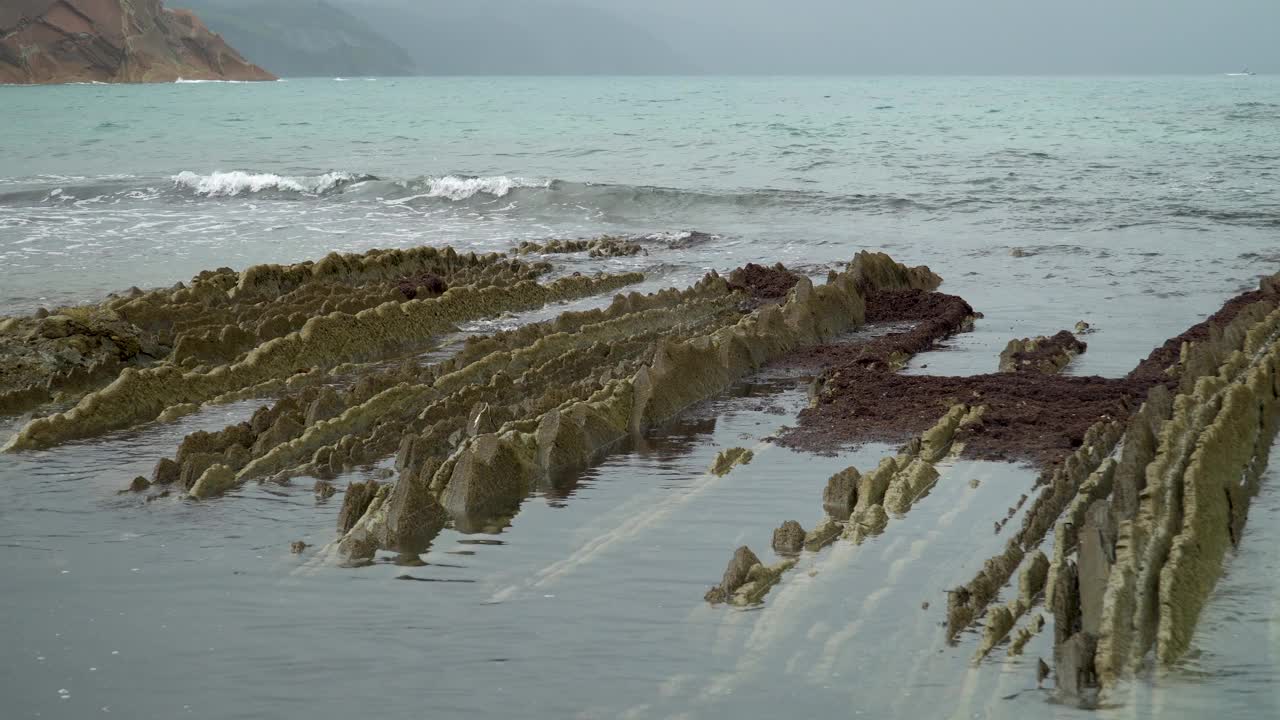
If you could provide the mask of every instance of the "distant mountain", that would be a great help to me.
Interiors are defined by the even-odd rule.
[[[171,0],[195,9],[210,27],[255,61],[283,76],[303,77],[402,75],[415,73],[415,63],[404,49],[357,17],[341,8],[322,0]]]
[[[190,10],[166,10],[160,0],[0,0],[0,83],[129,82],[171,82],[177,79],[272,80],[274,76],[248,61],[207,28]]]
[[[687,62],[671,47],[650,32],[607,10],[568,2],[529,2],[525,0],[333,0],[409,51],[420,73],[447,75],[675,74],[691,71]]]

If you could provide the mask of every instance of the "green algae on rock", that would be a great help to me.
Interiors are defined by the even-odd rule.
[[[753,451],[745,448],[737,447],[719,452],[710,469],[711,474],[718,476],[725,476],[736,466],[749,464],[754,456]]]
[[[585,252],[592,258],[635,256],[648,253],[643,246],[633,241],[615,237],[605,236],[599,238],[578,240],[564,240],[558,239],[543,243],[527,241],[521,243],[515,250],[517,255],[542,254],[561,254]]]
[[[1260,289],[1229,301],[1219,313],[1159,349],[1130,375],[1154,381],[1144,404],[1124,422],[1104,421],[1091,428],[1084,444],[1053,472],[1003,554],[990,559],[970,584],[952,591],[948,611],[949,635],[970,624],[1056,522],[1052,557],[1045,572],[1043,596],[1054,617],[1056,687],[1063,696],[1091,696],[1111,690],[1153,656],[1160,667],[1176,662],[1187,650],[1199,616],[1219,576],[1225,555],[1239,542],[1250,499],[1256,493],[1280,416],[1280,293],[1276,293],[1277,275],[1262,280]],[[988,652],[1008,624],[1034,598],[1043,564],[1038,549],[1012,603],[986,612],[988,632],[978,654]],[[1016,633],[1009,654],[1017,654],[1038,628],[1038,619]]]
[[[1084,352],[1087,348],[1086,344],[1080,341],[1070,332],[1064,330],[1050,337],[1041,336],[1011,340],[999,356],[999,372],[1036,372],[1048,375],[1058,374],[1078,355]]]
[[[41,448],[162,417],[169,407],[191,405],[346,362],[376,360],[419,348],[461,322],[614,290],[642,279],[640,274],[565,277],[544,285],[529,279],[542,270],[495,255],[480,257],[424,248],[411,251],[380,251],[348,256],[332,254],[319,262],[285,266],[255,266],[239,274],[229,271],[198,275],[189,288],[108,302],[108,308],[143,325],[147,332],[177,334],[177,345],[169,361],[140,370],[127,366],[109,386],[86,395],[73,409],[31,421],[6,443],[5,450]],[[395,277],[428,271],[445,273],[453,285],[440,297],[407,300],[391,284]],[[262,296],[283,292],[287,297],[268,304]],[[300,308],[284,318],[279,314],[281,305]],[[355,304],[330,303],[345,294]],[[215,338],[207,328],[220,323],[224,323]],[[221,355],[208,349],[209,345],[227,348]],[[214,365],[197,364],[208,358]]]
[[[687,407],[722,391],[767,360],[793,348],[828,338],[861,322],[862,292],[878,282],[932,284],[939,282],[928,270],[903,268],[883,254],[862,254],[822,287],[801,279],[782,304],[763,307],[743,315],[729,286],[714,272],[687,291],[618,298],[606,311],[548,322],[485,340],[433,371],[431,383],[393,387],[258,458],[241,472],[241,479],[284,471],[313,452],[317,460],[335,440],[345,441],[351,433],[374,433],[362,447],[402,447],[400,482],[415,478],[427,484],[456,528],[477,529],[505,523],[532,489],[561,473],[585,468],[623,438],[670,420]],[[399,434],[379,441],[376,426],[395,417]],[[496,412],[508,421],[467,429],[484,412]],[[516,382],[502,369],[518,368]],[[762,596],[769,583],[756,583]]]
[[[772,587],[780,581],[784,572],[795,564],[795,560],[788,559],[771,566],[765,566],[748,547],[742,546],[736,550],[726,569],[721,583],[707,592],[704,599],[713,604],[723,603],[740,606],[756,605],[762,601]]]
[[[1126,487],[1139,487],[1137,507],[1123,514],[1109,507],[1117,526],[1112,544],[1104,549],[1114,555],[1114,564],[1094,583],[1103,583],[1096,656],[1092,659],[1100,685],[1108,688],[1133,671],[1151,649],[1162,666],[1174,662],[1186,652],[1201,611],[1220,574],[1225,554],[1239,542],[1251,498],[1256,492],[1277,429],[1280,392],[1280,311],[1274,302],[1239,317],[1220,335],[1184,348],[1183,390],[1173,400],[1172,412],[1162,424],[1150,462],[1129,464],[1114,477],[1115,497]],[[1189,378],[1197,368],[1212,368],[1216,362],[1216,371]],[[1083,601],[1091,589],[1082,582],[1079,589]]]

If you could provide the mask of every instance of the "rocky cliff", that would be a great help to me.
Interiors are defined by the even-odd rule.
[[[161,0],[5,0],[0,3],[0,83],[119,82],[169,82],[177,79],[272,80],[275,76],[246,60],[190,11],[165,9]]]

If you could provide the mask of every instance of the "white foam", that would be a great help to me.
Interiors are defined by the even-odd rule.
[[[516,188],[550,188],[550,181],[503,176],[473,177],[450,176],[423,179],[410,184],[409,189],[422,189],[426,191],[409,197],[388,201],[388,204],[401,204],[423,198],[444,198],[455,201],[465,200],[479,194],[484,194],[496,197],[504,197]]]
[[[689,231],[661,231],[644,236],[644,239],[653,241],[664,242],[679,242],[692,237],[693,233]]]
[[[322,194],[342,184],[356,179],[360,176],[344,172],[331,172],[316,176],[284,176],[268,173],[251,173],[242,171],[214,172],[208,175],[200,175],[187,170],[171,177],[176,186],[191,189],[197,194],[209,197],[227,197],[270,190],[286,191],[314,195]]]

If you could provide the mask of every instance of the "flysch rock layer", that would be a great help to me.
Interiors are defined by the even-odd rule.
[[[217,34],[210,31],[191,10],[166,9],[160,0],[7,0],[0,4],[0,83],[135,82],[172,82],[179,79],[258,81],[277,79],[272,74],[243,58]]]
[[[512,337],[513,350],[494,348],[491,354],[465,353],[430,385],[391,388],[380,402],[402,417],[417,411],[401,438],[399,483],[414,481],[448,516],[454,526],[464,530],[501,526],[531,489],[594,463],[618,441],[669,421],[688,406],[720,392],[764,362],[795,347],[832,337],[862,322],[864,289],[883,282],[891,286],[936,285],[939,280],[925,269],[904,268],[882,254],[861,253],[844,273],[833,273],[823,286],[802,278],[782,304],[773,304],[742,314],[739,292],[731,291],[723,278],[712,274],[688,291],[622,298],[584,324],[570,321],[564,332],[544,334],[560,320]],[[361,406],[317,426],[244,468],[241,478],[279,471],[319,454],[369,409]],[[765,575],[754,585],[763,596]],[[362,559],[345,555],[343,561],[357,562]],[[353,544],[339,541],[339,552]]]
[[[554,240],[544,243],[528,241],[523,242],[514,250],[518,255],[586,253],[592,258],[621,257],[648,254],[643,245],[634,241],[621,238],[607,236],[593,239],[567,240]]]
[[[1280,275],[1263,279],[1260,289],[1230,300],[1219,313],[1158,349],[1129,376],[1150,386],[1144,403],[1127,417],[1101,421],[1091,428],[1080,448],[1041,476],[1044,486],[1003,553],[988,560],[971,582],[949,593],[948,632],[951,637],[981,617],[985,619],[979,659],[1011,633],[1019,616],[1027,612],[1039,586],[1054,620],[1056,689],[1065,696],[1092,696],[1111,687],[1140,667],[1152,653],[1160,666],[1175,662],[1187,650],[1199,616],[1219,576],[1226,553],[1240,540],[1250,498],[1256,491],[1278,423],[1280,388]],[[1012,636],[1009,652],[1015,655],[1043,625],[1044,614],[1037,614]],[[987,607],[1019,567],[1023,568],[1016,598],[1003,606]],[[1056,522],[1050,560],[1037,549]]]
[[[1041,451],[1047,466],[1036,485],[1044,487],[1002,553],[988,560],[973,581],[948,593],[948,637],[983,619],[983,634],[974,658],[979,661],[1008,638],[1010,654],[1017,654],[1044,627],[1046,615],[1037,611],[1014,633],[1016,625],[1043,599],[1054,611],[1060,687],[1082,689],[1111,681],[1106,660],[1093,664],[1093,653],[1112,652],[1104,623],[1114,587],[1129,588],[1134,580],[1119,585],[1113,567],[1124,567],[1126,534],[1121,518],[1135,516],[1141,507],[1162,520],[1145,533],[1157,538],[1138,563],[1139,594],[1147,598],[1123,614],[1147,613],[1132,623],[1138,640],[1118,635],[1138,648],[1124,653],[1135,664],[1154,644],[1158,660],[1167,664],[1185,651],[1198,614],[1212,588],[1225,551],[1238,540],[1249,495],[1255,490],[1276,423],[1274,396],[1280,395],[1274,369],[1280,277],[1264,278],[1260,290],[1232,299],[1216,314],[1156,350],[1125,379],[1101,383],[1121,401],[1085,430],[1074,451],[1057,456]],[[864,475],[852,467],[830,478],[821,498],[828,516],[820,527],[837,523],[855,542],[884,531],[892,515],[908,511],[912,500],[938,480],[930,464],[968,438],[991,442],[980,415],[959,404],[929,430],[906,444],[901,453]],[[912,339],[912,332],[892,333],[865,342],[820,348],[817,358],[836,360],[841,373],[856,373],[861,380],[901,365],[891,360],[905,346],[927,346]],[[1034,362],[1004,368],[1009,372],[1052,375],[1069,361],[1075,338],[1062,334],[1033,345],[1059,358],[1040,367]],[[1160,485],[1150,476],[1161,444],[1177,443],[1181,480]],[[776,531],[773,543],[782,555],[794,552],[797,523],[789,522]],[[855,397],[860,387],[831,388],[833,374],[828,366],[819,396]],[[991,607],[992,600],[1017,573],[1016,593],[1008,603]],[[857,430],[825,428],[819,437],[857,438]],[[941,306],[912,297],[897,315],[914,316],[913,307]],[[1052,560],[1039,546],[1057,521]],[[1125,404],[1138,390],[1146,392],[1146,402],[1131,413]],[[922,386],[960,385],[960,379],[925,378]],[[891,424],[876,422],[865,436],[875,437]],[[1165,439],[1170,427],[1197,429]],[[983,376],[982,384],[998,384],[997,376]],[[1111,509],[1106,498],[1114,496],[1118,510]],[[820,548],[824,542],[805,543],[803,547]],[[1022,507],[1025,494],[1008,516]],[[1057,381],[1043,380],[1049,391]],[[809,436],[798,445],[813,445]]]
[[[208,368],[233,361],[260,344],[301,329],[310,318],[335,312],[355,313],[406,297],[392,288],[402,278],[433,274],[459,285],[487,286],[535,279],[550,266],[509,261],[498,255],[479,256],[425,247],[407,250],[371,251],[362,255],[331,255],[318,262],[254,266],[238,273],[228,268],[202,272],[186,284],[144,293],[135,287],[98,305],[38,311],[33,317],[0,320],[0,414],[16,414],[49,402],[65,402],[115,379],[124,367],[146,367],[162,360],[187,369]]]
[[[1044,595],[1055,614],[1055,638],[1060,647],[1081,629],[1086,613],[1092,624],[1102,602],[1098,579],[1105,576],[1112,585],[1127,577],[1125,566],[1119,563],[1120,544],[1128,544],[1121,519],[1135,517],[1143,500],[1164,507],[1164,494],[1153,494],[1147,475],[1173,411],[1172,396],[1182,395],[1188,418],[1214,413],[1213,405],[1193,400],[1199,378],[1218,375],[1233,348],[1243,348],[1246,336],[1262,347],[1264,331],[1259,323],[1280,304],[1279,280],[1275,276],[1263,279],[1260,290],[1245,293],[1227,302],[1218,312],[1158,348],[1123,380],[1115,381],[1115,392],[1132,393],[1144,387],[1145,402],[1130,412],[1120,405],[1115,416],[1101,418],[1087,430],[1078,448],[1044,469],[1037,483],[1042,488],[1002,553],[989,559],[969,583],[950,592],[947,626],[951,639],[982,615],[1030,552],[1036,551],[1056,523],[1055,541]],[[1141,597],[1151,599],[1175,523],[1163,514],[1163,528],[1154,543],[1147,543],[1142,526],[1133,525],[1143,549],[1134,565],[1143,566]],[[1079,652],[1097,637],[1091,634],[1071,644],[1069,652],[1061,656],[1090,659],[1089,667],[1063,671],[1085,688],[1097,685],[1091,653]],[[1109,497],[1111,519],[1103,520],[1091,506]],[[1182,437],[1182,458],[1188,458],[1195,441]],[[1087,534],[1081,569],[1081,534]],[[1139,583],[1137,569],[1126,582]],[[1097,652],[1111,652],[1106,640]],[[1138,642],[1149,650],[1154,641]],[[1131,631],[1117,629],[1121,638]]]
[[[1090,673],[1106,689],[1139,667],[1151,650],[1162,666],[1176,661],[1187,651],[1200,614],[1222,570],[1225,555],[1240,541],[1251,498],[1256,494],[1280,417],[1280,298],[1275,291],[1277,277],[1263,283],[1270,295],[1239,314],[1227,327],[1203,341],[1182,348],[1183,373],[1178,394],[1144,419],[1148,428],[1129,459],[1116,469],[1110,496],[1091,505],[1079,539],[1077,592],[1082,613],[1071,628],[1097,642]],[[1095,535],[1098,548],[1091,550],[1084,540]]]
[[[929,430],[908,443],[898,455],[887,458],[874,470],[863,475],[852,466],[832,476],[823,492],[823,506],[829,513],[813,530],[806,533],[797,521],[785,521],[774,533],[771,546],[788,562],[767,568],[768,572],[759,572],[756,584],[751,586],[750,603],[762,602],[771,586],[781,580],[783,572],[794,564],[794,556],[802,550],[816,552],[843,536],[859,543],[884,531],[892,513],[898,517],[905,515],[917,501],[927,495],[940,476],[934,465],[953,454],[957,431],[981,420],[982,409],[956,405]],[[707,594],[708,601],[737,604],[735,591],[722,583]],[[730,565],[730,571],[741,559],[738,553]],[[733,573],[726,571],[726,580]]]
[[[534,281],[547,268],[503,258],[421,250],[326,258],[318,263],[213,271],[171,291],[132,292],[91,309],[6,320],[0,331],[41,343],[89,335],[88,322],[123,323],[87,351],[116,352],[133,336],[157,342],[159,360],[122,376],[173,373],[195,378],[240,373],[253,356],[282,352],[280,345],[315,343],[310,351],[214,388],[166,399],[141,415],[188,412],[200,403],[272,386],[280,398],[241,424],[186,436],[172,459],[160,459],[151,478],[131,483],[136,492],[177,490],[194,498],[211,498],[250,480],[315,475],[318,499],[332,494],[336,476],[363,465],[374,478],[348,484],[331,553],[352,566],[371,562],[380,550],[413,565],[444,527],[492,532],[506,524],[530,491],[597,462],[623,439],[662,424],[767,363],[788,359],[837,358],[818,392],[828,410],[847,408],[859,381],[892,376],[911,355],[972,323],[973,312],[962,300],[932,292],[941,280],[925,268],[906,268],[879,254],[863,254],[821,286],[781,268],[758,267],[723,278],[713,273],[686,290],[618,296],[606,307],[468,340],[448,359],[424,365],[410,353],[465,318],[618,287],[634,277],[573,277],[542,285]],[[981,392],[933,411],[927,426],[916,417],[953,393],[920,405],[906,421],[914,434],[898,453],[866,473],[850,468],[830,478],[821,499],[828,516],[807,532],[795,520],[781,524],[772,541],[782,561],[769,566],[743,546],[707,600],[744,606],[761,603],[802,551],[816,551],[841,537],[861,543],[910,510],[940,479],[936,465],[978,443],[998,448],[988,404],[1072,386],[1121,398],[1112,406],[1090,398],[1091,426],[1040,447],[1040,491],[1001,554],[987,560],[972,581],[948,594],[947,635],[983,623],[976,660],[1006,642],[1015,655],[1044,627],[1051,611],[1058,690],[1077,694],[1112,686],[1150,655],[1167,664],[1185,652],[1226,555],[1239,540],[1277,424],[1280,375],[1280,276],[1272,278],[1157,350],[1125,379],[1060,378],[1032,373],[981,376]],[[915,323],[910,331],[868,336],[863,345],[838,343],[870,317]],[[64,415],[111,400],[118,380]],[[370,466],[393,454],[396,470],[379,476]],[[436,307],[419,331],[406,318]],[[949,389],[973,378],[927,378]],[[996,393],[1002,379],[1028,395]],[[393,313],[395,331],[379,325],[378,313]],[[993,603],[1016,576],[1016,586],[1004,604]],[[871,412],[872,428],[891,427]]]
[[[380,548],[397,552],[406,563],[422,553],[447,519],[461,529],[492,527],[511,506],[483,494],[484,482],[476,482],[466,513],[450,519],[439,500],[449,475],[438,472],[458,448],[479,437],[478,452],[466,462],[489,466],[502,459],[483,450],[507,426],[570,438],[560,430],[583,420],[581,409],[554,413],[569,400],[587,399],[636,371],[662,341],[680,340],[730,325],[742,318],[741,299],[714,273],[686,291],[665,290],[651,295],[620,295],[605,309],[563,313],[555,319],[484,337],[470,337],[453,358],[423,366],[411,360],[392,367],[362,366],[354,383],[342,391],[323,384],[288,389],[274,405],[262,408],[249,420],[213,433],[195,432],[184,439],[174,459],[160,459],[154,476],[157,487],[176,484],[193,497],[210,497],[198,480],[207,469],[219,463],[237,471],[230,488],[254,477],[280,480],[307,473],[321,478],[317,487],[348,469],[394,454],[399,479],[378,505],[345,503],[339,529],[345,537],[333,547],[346,563],[363,564]],[[571,467],[574,447],[565,442],[543,453],[547,465]],[[630,426],[630,416],[617,419],[619,426]],[[223,491],[229,487],[220,482],[210,487]]]
[[[590,277],[575,275],[542,285],[530,278],[542,270],[495,255],[480,257],[422,248],[409,251],[372,252],[361,256],[332,255],[319,262],[288,266],[256,266],[241,273],[219,272],[196,278],[191,287],[108,301],[108,308],[148,332],[175,338],[171,358],[146,368],[125,367],[109,386],[88,394],[72,409],[31,421],[9,441],[4,450],[41,448],[160,418],[171,408],[194,405],[248,390],[258,394],[282,383],[318,380],[325,372],[345,363],[380,360],[424,349],[435,338],[454,329],[457,323],[613,290],[643,279],[639,273]],[[453,278],[449,289],[437,297],[405,299],[395,279],[424,271],[442,272]],[[201,344],[226,348],[221,356],[200,362],[215,351],[197,349]]]

